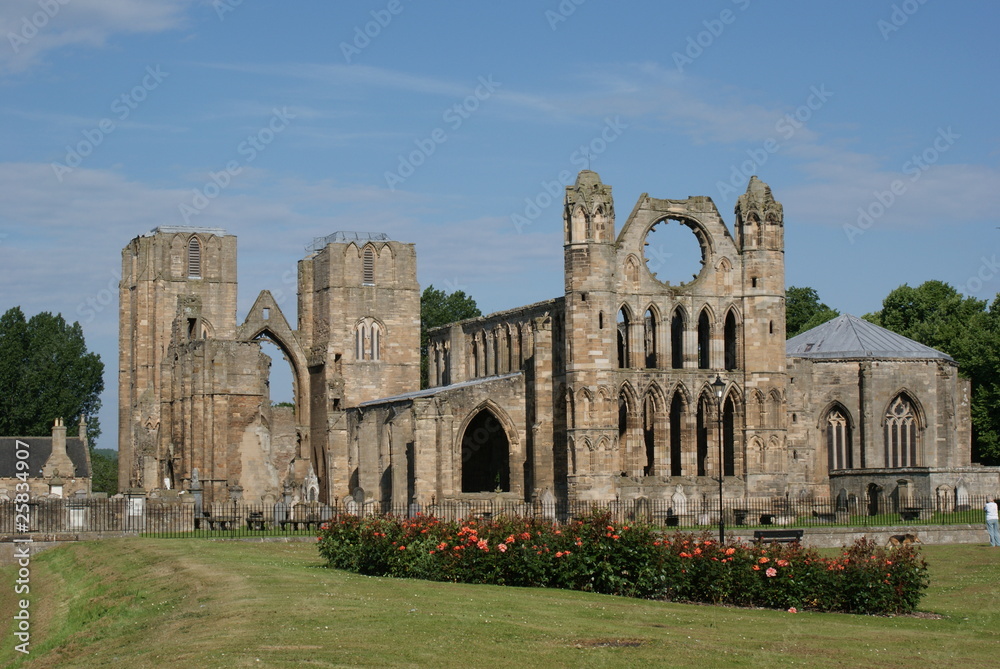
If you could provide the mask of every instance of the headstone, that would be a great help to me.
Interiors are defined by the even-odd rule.
[[[683,485],[677,485],[676,490],[671,497],[671,504],[674,515],[683,516],[687,513],[687,498],[683,491]]]
[[[201,517],[203,510],[203,489],[199,477],[199,472],[198,468],[193,468],[189,490],[194,499],[194,511],[196,517]]]
[[[547,489],[543,493],[541,498],[542,514],[542,519],[549,521],[554,521],[556,518],[556,499],[551,490]]]
[[[275,523],[280,523],[286,521],[288,518],[288,505],[284,501],[275,502],[273,509]]]
[[[634,500],[634,507],[633,511],[635,519],[638,520],[649,521],[651,518],[652,505],[649,499],[645,497],[639,497]]]

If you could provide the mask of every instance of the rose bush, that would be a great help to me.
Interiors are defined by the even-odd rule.
[[[927,568],[917,549],[910,546],[880,548],[864,538],[830,559],[798,544],[720,544],[706,535],[668,534],[644,523],[616,523],[608,513],[599,513],[560,525],[532,519],[506,518],[449,522],[426,516],[410,518],[341,516],[320,530],[319,551],[329,566],[369,575],[420,578],[431,580],[536,587],[554,587],[646,598],[797,610],[835,611],[869,614],[896,614],[913,612],[928,584]]]

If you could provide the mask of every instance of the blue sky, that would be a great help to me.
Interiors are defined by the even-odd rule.
[[[19,304],[27,314],[50,310],[82,323],[90,348],[100,353],[107,367],[100,447],[116,446],[117,281],[123,245],[160,224],[222,227],[239,237],[240,320],[260,290],[281,291],[286,316],[294,320],[294,267],[313,238],[341,230],[377,231],[417,244],[420,285],[468,292],[489,312],[562,294],[561,207],[548,196],[588,164],[613,186],[619,229],[641,193],[667,199],[711,195],[729,226],[736,196],[752,173],[767,181],[785,210],[787,285],[813,286],[831,307],[859,315],[876,309],[897,285],[940,279],[975,297],[990,298],[1000,290],[998,77],[1000,5],[926,0],[815,3],[732,0],[614,3],[604,0],[436,4],[414,0],[351,2],[232,0],[4,0],[0,13],[0,310]],[[665,262],[686,260],[668,249]]]

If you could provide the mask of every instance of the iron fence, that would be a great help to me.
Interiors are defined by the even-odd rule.
[[[199,510],[191,503],[163,502],[152,499],[43,499],[28,503],[27,523],[14,502],[0,502],[0,535],[71,533],[123,533],[166,538],[217,537],[314,536],[322,524],[343,515],[390,515],[409,518],[418,514],[449,520],[525,517],[561,524],[595,512],[607,512],[617,522],[644,521],[667,528],[692,531],[713,530],[719,523],[719,500],[708,497],[696,500],[629,500],[520,503],[502,499],[446,502],[427,505],[394,506],[375,502],[326,505],[314,502],[294,504],[217,503]],[[722,519],[729,528],[805,528],[821,526],[863,527],[966,524],[981,523],[986,496],[971,496],[964,498],[910,498],[904,501],[880,500],[872,504],[844,500],[764,498],[723,500]]]

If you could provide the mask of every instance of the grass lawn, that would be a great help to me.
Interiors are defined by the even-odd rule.
[[[506,588],[365,577],[323,568],[314,543],[258,543],[152,539],[120,539],[70,545],[38,554],[31,561],[31,656],[17,658],[10,622],[16,604],[14,568],[0,569],[1,663],[18,667],[235,667],[364,666],[469,667],[488,666],[565,667],[644,666],[751,667],[795,665],[818,667],[994,667],[1000,642],[1000,552],[981,545],[928,546],[923,549],[931,568],[931,587],[920,608],[941,617],[874,617],[740,609],[674,604],[555,590]]]

